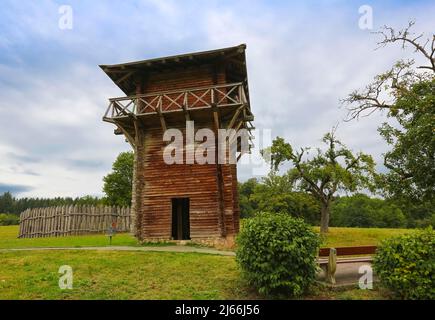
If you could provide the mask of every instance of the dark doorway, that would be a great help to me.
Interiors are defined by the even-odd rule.
[[[190,231],[189,208],[189,198],[172,198],[172,238],[175,240],[190,240]]]

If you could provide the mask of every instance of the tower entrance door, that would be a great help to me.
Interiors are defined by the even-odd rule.
[[[175,240],[190,240],[190,230],[189,207],[189,198],[172,198],[172,238]]]

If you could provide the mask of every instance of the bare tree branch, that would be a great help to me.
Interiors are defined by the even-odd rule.
[[[423,45],[419,41],[424,35],[423,33],[415,36],[410,30],[415,25],[415,21],[409,21],[408,26],[401,30],[397,31],[392,28],[393,27],[384,26],[381,31],[375,32],[373,33],[383,36],[383,38],[378,44],[377,50],[381,47],[385,47],[389,43],[402,42],[402,48],[405,48],[407,44],[411,45],[414,49],[414,51],[420,53],[429,60],[431,66],[421,66],[435,72],[435,59],[434,55],[435,51],[435,35],[432,35],[432,40],[430,50],[429,52],[426,47],[430,40],[428,37]]]
[[[377,111],[384,110],[391,112],[396,97],[405,93],[417,82],[433,78],[435,71],[435,33],[423,43],[420,42],[424,34],[415,35],[410,31],[416,22],[410,21],[407,27],[401,30],[397,31],[391,27],[385,26],[379,31],[374,33],[379,34],[384,38],[378,44],[378,49],[392,43],[401,42],[403,49],[407,45],[411,45],[415,51],[423,55],[428,61],[428,65],[422,65],[415,68],[415,60],[399,61],[388,71],[375,77],[374,81],[363,89],[354,91],[346,98],[341,100],[342,104],[346,105],[348,112],[345,122],[368,116]],[[417,72],[418,69],[429,70],[433,72]]]

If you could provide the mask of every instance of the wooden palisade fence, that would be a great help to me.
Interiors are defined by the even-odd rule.
[[[20,218],[19,238],[53,237],[71,235],[77,235],[108,232],[112,225],[116,226],[116,232],[129,232],[131,223],[130,212],[130,208],[126,207],[106,206],[75,206],[64,206],[40,208],[28,209],[21,213]]]

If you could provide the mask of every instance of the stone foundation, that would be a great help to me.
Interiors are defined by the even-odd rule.
[[[205,238],[186,240],[174,240],[162,238],[149,238],[141,240],[141,244],[146,243],[171,243],[175,245],[180,245],[197,244],[216,248],[217,249],[235,249],[235,236],[228,236],[224,238]]]

